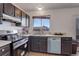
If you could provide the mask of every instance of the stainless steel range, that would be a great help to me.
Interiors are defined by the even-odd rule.
[[[12,33],[8,31],[9,33],[4,34],[6,33],[4,33],[0,34],[0,40],[7,40],[12,42],[11,45],[11,54],[12,56],[15,55],[23,55],[27,52],[25,51],[29,49],[27,48],[28,44],[28,37],[21,36],[16,33]],[[18,50],[20,53],[18,54]]]

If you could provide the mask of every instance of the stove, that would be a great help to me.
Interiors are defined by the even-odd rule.
[[[11,54],[12,56],[16,55],[14,56],[18,55],[16,52],[19,50],[20,52],[20,49],[22,53],[18,53],[20,54],[19,55],[24,55],[26,52],[27,49],[28,51],[27,45],[28,47],[28,37],[20,36],[15,33],[16,34],[8,33],[10,34],[6,34],[2,35],[4,34],[0,35],[0,40],[3,40],[8,41],[6,40],[11,41]],[[25,53],[23,54],[24,51]],[[21,47],[22,47],[22,48],[21,49]]]

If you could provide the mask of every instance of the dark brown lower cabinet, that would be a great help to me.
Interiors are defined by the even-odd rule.
[[[72,54],[76,54],[77,52],[77,48],[78,44],[77,46],[78,42],[73,40],[72,43]]]
[[[70,37],[62,37],[61,40],[61,54],[66,55],[71,55],[72,53],[72,38]]]
[[[30,45],[31,51],[40,52],[47,52],[47,37],[40,37],[34,36],[36,37],[32,36],[34,37],[30,37]]]
[[[0,56],[10,56],[10,44],[0,47]]]
[[[39,42],[40,52],[47,52],[47,38],[45,37],[41,37],[40,41]]]
[[[39,39],[35,38],[36,37],[31,37],[31,42],[30,40],[31,46],[30,44],[31,50],[32,51],[39,51]]]
[[[47,41],[48,40],[47,37],[33,36],[31,36],[29,40],[30,40],[30,50],[36,52],[48,52],[47,48],[48,50],[47,46],[48,48]],[[61,50],[60,54],[63,55],[71,55],[72,53],[72,37],[60,37],[62,38],[57,40],[58,43],[58,40],[61,40],[61,44],[60,42],[61,46],[59,49]],[[50,50],[51,48],[55,49],[53,46],[53,44],[52,46],[51,44]],[[55,52],[51,52],[49,53],[53,53]],[[54,53],[57,54],[59,53]],[[52,44],[52,43],[54,42],[50,43]],[[49,38],[49,40],[50,40],[50,39]],[[52,51],[53,50],[51,50],[51,51]]]

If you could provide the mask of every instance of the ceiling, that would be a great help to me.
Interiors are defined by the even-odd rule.
[[[13,3],[22,9],[26,11],[36,11],[38,7],[40,7],[44,9],[45,10],[51,10],[55,9],[68,8],[79,7],[79,3]]]

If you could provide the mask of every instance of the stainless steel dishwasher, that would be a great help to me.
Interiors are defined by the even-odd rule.
[[[61,38],[59,37],[49,37],[48,40],[48,48],[47,49],[48,53],[52,53],[59,54],[61,53]]]

